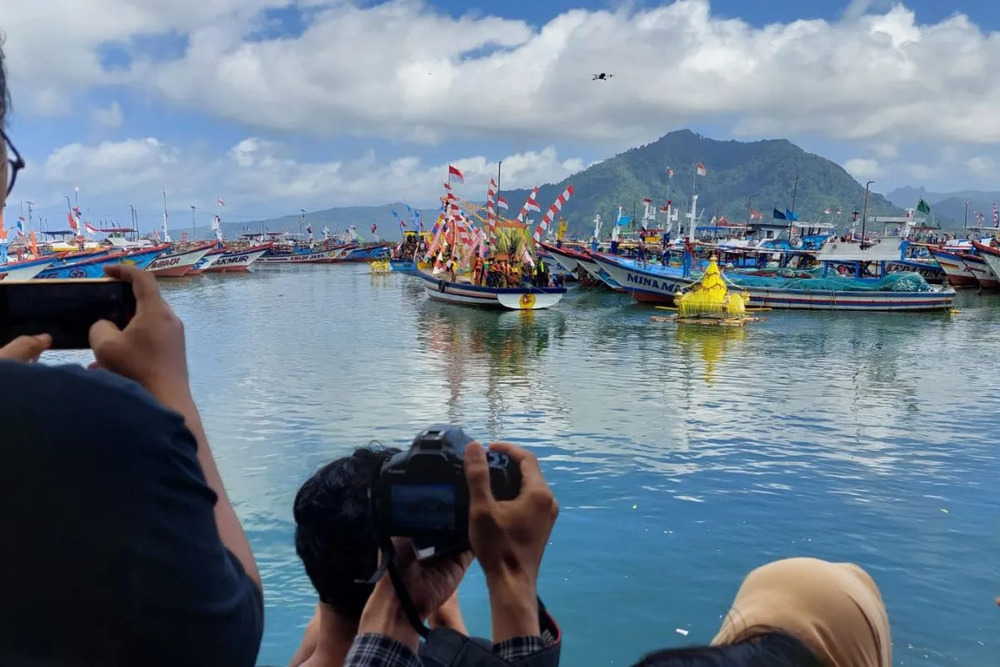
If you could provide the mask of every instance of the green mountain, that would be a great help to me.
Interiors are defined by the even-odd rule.
[[[644,197],[652,198],[657,208],[669,200],[682,209],[680,220],[689,209],[696,163],[706,166],[707,175],[697,177],[698,207],[703,212],[702,225],[718,213],[734,221],[745,221],[748,213],[748,198],[752,197],[751,208],[762,213],[765,221],[772,220],[772,210],[791,208],[794,193],[794,208],[801,221],[832,221],[823,211],[841,209],[840,224],[850,224],[851,211],[862,211],[864,188],[840,166],[820,156],[808,153],[785,139],[753,142],[719,141],[700,136],[688,130],[681,130],[666,135],[653,143],[630,150],[592,166],[560,183],[541,186],[538,200],[544,211],[569,184],[574,185],[574,197],[561,210],[574,235],[583,236],[591,234],[593,217],[600,213],[607,229],[621,205],[627,215],[642,216]],[[895,207],[879,194],[871,193],[868,200],[868,215],[903,215],[903,210]],[[527,189],[504,192],[515,215],[528,193]],[[673,178],[668,177],[668,167],[674,170]]]

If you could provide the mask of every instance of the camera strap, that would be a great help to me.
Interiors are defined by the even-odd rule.
[[[423,667],[510,667],[514,664],[495,653],[489,640],[466,636],[450,628],[438,628],[431,631],[419,650],[419,657]],[[516,663],[517,667],[555,667],[559,666],[561,647],[561,632],[539,598],[539,615],[541,635],[547,644],[545,648],[527,657],[518,659]]]

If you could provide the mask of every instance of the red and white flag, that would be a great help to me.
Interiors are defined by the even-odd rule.
[[[452,179],[456,180],[461,183],[464,183],[464,175],[462,171],[453,165],[449,165],[449,181]]]
[[[91,223],[87,222],[85,225],[86,231],[91,234],[94,234],[98,232],[98,231]]]
[[[540,208],[537,203],[536,199],[538,191],[538,187],[535,187],[529,195],[524,205],[517,218],[518,222],[526,222],[528,211],[540,212]]]
[[[502,196],[498,196],[497,201],[497,205],[498,209],[509,210],[508,201]]]
[[[674,174],[674,169],[673,171],[672,167],[668,167],[667,170],[668,179],[669,178],[673,178]]]
[[[373,234],[377,233],[377,224],[373,223],[371,227],[371,233]]]
[[[220,198],[217,198],[217,202],[218,206],[225,206],[225,202]]]
[[[644,203],[648,205],[648,204],[652,204],[652,199],[647,197],[645,198],[643,198]]]
[[[994,228],[1000,228],[1000,210],[998,210],[998,205],[995,201],[993,207],[993,224]]]
[[[494,179],[491,177],[488,189],[487,208],[487,224],[490,234],[494,234],[495,220],[496,216],[495,203],[497,185]]]
[[[67,213],[68,222],[70,227],[73,231],[78,231],[78,224],[72,213]]]
[[[555,217],[560,211],[565,203],[572,197],[574,190],[572,185],[569,185],[563,193],[559,196],[546,213],[533,234],[533,238],[536,243],[540,243],[542,236]]]
[[[705,166],[701,163],[696,163],[696,174],[699,176],[707,176],[707,170]]]

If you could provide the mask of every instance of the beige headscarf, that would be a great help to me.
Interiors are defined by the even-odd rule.
[[[864,570],[854,564],[829,562],[808,558],[794,558],[770,563],[751,572],[744,581],[713,645],[735,644],[766,633],[780,632],[800,640],[829,667],[892,667],[889,623],[886,610],[875,582]]]

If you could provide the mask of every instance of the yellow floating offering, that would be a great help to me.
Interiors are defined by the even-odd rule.
[[[370,262],[370,267],[371,273],[387,273],[391,271],[390,261],[386,260],[377,260]]]
[[[721,320],[744,319],[747,315],[748,296],[730,292],[723,279],[715,257],[713,256],[701,280],[693,285],[686,291],[674,299],[678,309],[677,320],[685,320],[703,318]]]

